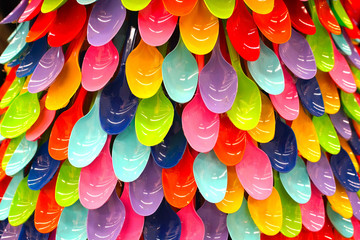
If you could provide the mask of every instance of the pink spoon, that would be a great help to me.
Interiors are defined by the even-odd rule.
[[[43,1],[44,0],[32,0],[26,8],[20,17],[18,21],[20,23],[26,21],[28,21],[34,18],[40,12]]]
[[[181,231],[180,240],[205,239],[204,238],[205,232],[205,228],[204,224],[202,220],[195,210],[194,207],[194,200],[192,200],[192,202],[185,207],[176,213],[179,217],[181,222]]]

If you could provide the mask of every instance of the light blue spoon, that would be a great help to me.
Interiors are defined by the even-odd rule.
[[[33,141],[28,141],[24,135],[20,143],[17,147],[14,153],[11,157],[7,165],[5,170],[6,174],[10,176],[14,175],[24,168],[31,160],[34,156],[37,150],[38,146],[37,141],[31,142]]]
[[[233,240],[260,240],[260,231],[252,219],[249,212],[246,199],[244,197],[241,207],[237,212],[230,214],[227,215],[227,227],[230,235]]]
[[[61,214],[58,224],[57,229],[56,235],[56,239],[67,240],[74,240],[72,239],[81,240],[86,240],[87,238],[86,224],[87,222],[88,209],[84,208],[78,200],[72,205],[68,207],[65,207]]]
[[[213,150],[208,153],[199,153],[194,162],[193,169],[195,180],[200,192],[205,199],[209,202],[213,203],[217,203],[221,201],[225,196],[227,185],[227,166],[220,162]]]
[[[91,4],[97,1],[98,0],[77,0],[78,3],[82,5],[86,5]]]
[[[0,203],[0,221],[6,220],[9,214],[11,203],[15,194],[17,188],[19,184],[23,178],[23,171],[21,171],[13,177],[13,178],[9,184]]]
[[[248,61],[248,67],[250,72],[255,81],[259,86],[261,88],[266,92],[273,95],[277,95],[283,92],[285,85],[285,81],[282,69],[279,60],[274,52],[269,48],[260,40],[260,54],[259,58],[255,61]]]
[[[181,103],[185,103],[191,100],[195,93],[198,81],[199,70],[195,59],[186,47],[183,41],[180,37],[177,45],[174,50],[169,53],[165,58],[162,64],[162,70],[163,82],[167,92],[171,99],[176,102]]]
[[[290,171],[286,173],[279,173],[281,182],[287,192],[293,200],[301,204],[304,204],[310,200],[311,194],[311,190],[310,181],[306,168],[304,161],[298,156],[297,159],[295,167]]]
[[[13,31],[7,39],[7,42],[10,42],[15,36],[17,32],[18,34],[18,32],[21,28],[24,23],[23,21],[22,23],[18,24],[14,31]]]
[[[130,124],[124,131],[117,135],[113,144],[112,154],[114,171],[119,180],[126,182],[131,182],[137,179],[144,170],[149,158],[151,148],[140,143],[137,138],[135,130],[135,121],[133,120]]]
[[[349,238],[353,236],[354,232],[353,223],[352,225],[351,219],[347,219],[343,217],[339,214],[334,211],[331,207],[331,206],[329,202],[327,202],[326,211],[329,218],[332,224],[335,228],[343,237],[348,238]]]
[[[348,43],[342,34],[338,35],[331,33],[332,38],[334,41],[337,48],[339,49],[341,53],[350,56],[352,53],[352,51]]]
[[[70,137],[68,151],[68,158],[70,163],[74,166],[79,168],[84,167],[88,165],[98,156],[102,149],[105,144],[107,138],[107,134],[101,127],[99,115],[99,103],[101,92],[99,92],[96,97],[95,102],[91,110],[83,117],[77,121],[72,130]]]
[[[23,23],[20,28],[2,54],[1,53],[0,60],[0,64],[3,64],[7,62],[11,61],[20,56],[24,49],[25,50],[28,45],[28,44],[25,40],[28,33],[30,24],[29,21]]]

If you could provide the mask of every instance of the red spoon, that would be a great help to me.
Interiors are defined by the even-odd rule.
[[[283,0],[286,5],[290,14],[291,22],[293,27],[297,30],[307,35],[311,35],[315,34],[316,30],[316,28],[312,19],[304,4],[301,1],[297,0]]]
[[[319,19],[321,23],[327,30],[336,35],[340,35],[341,33],[341,29],[334,15],[327,2],[327,0],[315,0],[316,10],[318,14]]]
[[[47,34],[55,19],[57,14],[56,10],[45,14],[44,13],[40,13],[29,31],[27,36],[26,38],[26,42],[32,42],[37,40],[41,38]]]

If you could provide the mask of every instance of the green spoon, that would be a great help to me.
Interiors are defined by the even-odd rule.
[[[278,172],[274,171],[274,181],[275,187],[279,194],[281,199],[281,202],[283,210],[283,223],[280,232],[287,237],[291,238],[295,237],[301,232],[302,226],[302,221],[301,214],[300,205],[291,198],[286,191],[283,186],[280,180]]]
[[[0,104],[0,108],[4,108],[10,105],[12,102],[18,95],[23,87],[23,86],[25,82],[25,77],[21,78],[16,77],[5,94],[1,100]]]
[[[319,140],[319,142],[322,148],[327,152],[334,155],[338,154],[340,151],[340,142],[338,136],[334,127],[328,115],[325,112],[325,114],[319,117],[313,116],[312,120],[316,130]]]
[[[53,11],[57,9],[67,2],[67,0],[44,0],[43,4],[41,8],[41,12],[44,13],[52,12]]]
[[[316,12],[316,8],[313,0],[310,0],[309,3],[313,21],[316,27],[316,33],[313,35],[307,35],[306,38],[314,54],[316,64],[319,69],[324,72],[328,72],[334,68],[335,62],[333,49],[331,40],[328,32],[322,25],[319,20]]]
[[[2,160],[2,169],[5,171],[7,167],[7,165],[9,161],[13,155],[18,146],[25,135],[23,135],[16,138],[11,139],[11,140],[5,152],[5,154]]]
[[[79,193],[78,187],[81,169],[82,168],[77,168],[72,166],[68,160],[66,160],[62,165],[59,171],[59,173],[55,189],[55,198],[57,203],[61,206],[66,207],[70,206],[76,202],[79,198]]]
[[[24,133],[35,123],[38,118],[40,114],[40,105],[38,99],[37,94],[33,94],[28,92],[26,92],[18,96],[11,104],[6,112],[1,125],[0,131],[1,135],[7,138],[13,138],[18,136]]]
[[[215,0],[204,0],[205,3],[210,12],[215,16],[222,19],[226,19],[230,17],[232,14],[234,10],[235,6],[235,0],[225,0],[221,1]]]
[[[340,96],[341,102],[344,108],[344,112],[348,115],[347,116],[353,119],[358,122],[360,122],[360,108],[359,104],[356,100],[354,94],[350,93],[347,93],[341,90],[340,92]]]
[[[23,179],[22,179],[16,191],[12,202],[10,208],[9,215],[8,219],[10,224],[13,226],[18,226],[21,224],[25,223],[28,219],[33,213],[36,207],[37,200],[40,192],[40,190],[35,190],[37,191],[32,190],[29,188],[27,183],[28,181],[28,177],[27,177]]]
[[[346,12],[342,5],[341,1],[339,0],[330,0],[330,5],[331,9],[335,16],[337,20],[340,25],[346,27],[350,29],[353,29],[353,25]]]

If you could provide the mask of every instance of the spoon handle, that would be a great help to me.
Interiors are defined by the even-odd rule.
[[[135,44],[138,30],[137,23],[137,13],[134,12],[130,14],[129,27],[127,32],[126,43],[124,46],[123,53],[121,61],[121,67],[125,67],[125,63],[130,53],[133,49]]]
[[[83,108],[84,100],[87,94],[87,91],[82,87],[80,87],[80,89],[76,99],[74,103],[74,106],[78,107],[76,108],[81,108],[81,109]]]

